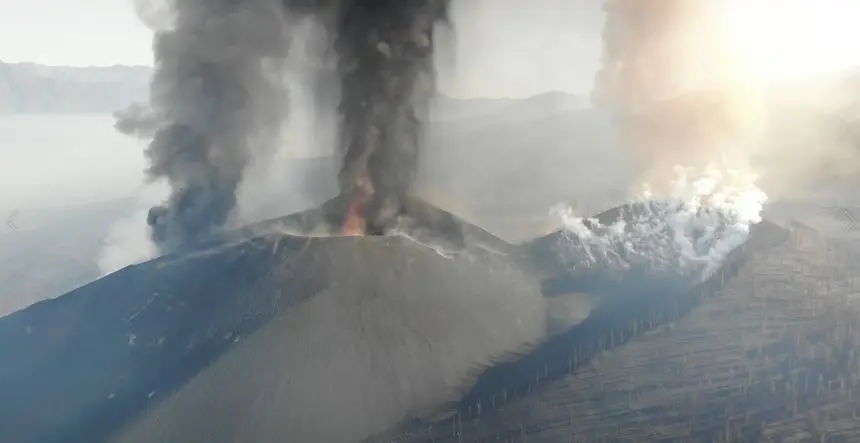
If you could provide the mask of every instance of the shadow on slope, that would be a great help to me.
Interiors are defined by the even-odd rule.
[[[517,393],[569,369],[572,356],[585,359],[606,348],[607,333],[617,345],[646,328],[628,319],[629,310],[639,314],[663,296],[679,316],[699,299],[683,297],[691,288],[654,276],[649,282],[636,281],[636,298],[622,292],[607,295],[600,308],[580,325],[547,341],[541,280],[556,271],[532,259],[541,248],[510,246],[475,227],[465,227],[463,249],[447,257],[406,237],[312,238],[284,234],[285,219],[263,223],[182,256],[169,256],[125,269],[54,300],[42,302],[0,320],[0,396],[16,400],[0,406],[0,435],[4,441],[28,442],[153,441],[214,442],[225,441],[354,441],[373,435],[409,417],[427,417],[446,404],[457,404],[462,415],[490,402],[502,392]],[[651,314],[651,325],[672,317]]]

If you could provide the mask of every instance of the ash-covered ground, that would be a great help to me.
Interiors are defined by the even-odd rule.
[[[855,277],[860,266],[860,244],[855,234],[845,229],[850,220],[836,218],[820,201],[774,203],[771,215],[785,221],[790,233],[775,247],[751,252],[747,261],[717,296],[706,300],[680,317],[675,306],[645,316],[665,315],[666,322],[619,347],[612,347],[608,338],[596,345],[605,352],[596,352],[589,362],[572,364],[569,373],[556,378],[544,377],[540,367],[534,368],[535,381],[517,393],[500,393],[477,408],[474,403],[459,410],[459,414],[428,424],[409,426],[376,441],[453,442],[501,441],[557,442],[712,441],[856,441],[860,436],[857,420],[860,383],[860,336],[860,285]]]

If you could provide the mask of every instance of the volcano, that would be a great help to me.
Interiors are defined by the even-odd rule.
[[[564,376],[604,352],[682,316],[719,291],[739,271],[750,252],[784,242],[787,231],[765,221],[754,226],[748,243],[732,252],[721,269],[702,283],[656,273],[609,274],[598,268],[572,272],[552,252],[567,233],[558,232],[522,245],[512,245],[450,214],[415,200],[411,214],[424,214],[419,222],[403,224],[400,235],[352,237],[331,235],[337,228],[324,221],[325,208],[259,223],[188,250],[124,269],[55,299],[44,301],[0,319],[0,424],[0,440],[12,442],[305,442],[349,442],[446,423],[452,417],[476,417],[502,399],[526,397],[540,385]],[[559,332],[548,327],[549,299],[570,298],[581,302],[568,327]],[[618,207],[597,217],[609,220],[630,212]]]

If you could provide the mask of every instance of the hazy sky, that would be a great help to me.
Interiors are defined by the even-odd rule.
[[[23,115],[19,116],[3,116],[0,120],[0,133],[3,137],[0,150],[0,218],[13,209],[18,209],[97,201],[134,195],[143,183],[144,160],[142,142],[123,135],[113,129],[111,116],[87,115],[75,116]]]
[[[590,87],[599,56],[599,33],[602,26],[601,0],[530,0],[528,8],[523,7],[523,0],[467,0],[454,3],[454,18],[459,23],[455,57],[445,54],[448,62],[456,61],[456,71],[443,70],[443,88],[454,95],[467,96],[525,96],[550,90],[587,91]],[[54,0],[0,0],[0,61],[30,61],[44,64],[81,66],[123,64],[151,64],[151,32],[135,18],[133,0],[88,0],[84,1]]]
[[[127,64],[151,64],[151,33],[135,16],[132,0],[0,0],[0,61],[31,61],[44,64],[77,66]]]
[[[525,96],[550,90],[557,90],[584,93],[590,89],[599,64],[603,23],[602,0],[487,0],[454,1],[452,14],[456,31],[456,41],[453,53],[453,73],[442,70],[442,89],[454,96]],[[449,61],[442,58],[439,62],[444,66]]]
[[[456,96],[524,96],[552,90],[585,93],[591,88],[600,57],[600,35],[603,24],[602,0],[459,0],[453,2],[456,39],[453,52],[442,48],[440,56],[442,90]],[[0,61],[32,61],[48,64],[76,65],[151,64],[151,32],[135,18],[133,0],[0,0]],[[860,28],[854,22],[860,11],[860,2],[853,0],[713,0],[735,5],[734,26],[743,46],[753,51],[768,79],[791,77],[860,65]]]

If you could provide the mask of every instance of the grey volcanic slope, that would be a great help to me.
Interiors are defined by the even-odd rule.
[[[98,278],[102,274],[93,258],[98,256],[104,240],[104,234],[115,220],[125,215],[134,208],[135,200],[130,197],[103,202],[68,207],[50,208],[27,211],[21,224],[24,228],[20,231],[11,231],[0,234],[0,290],[0,317],[38,301],[58,296]]]
[[[540,268],[523,262],[521,252],[535,253],[534,248],[470,247],[453,257],[444,257],[429,248],[403,237],[305,238],[270,232],[239,241],[214,243],[185,256],[170,256],[120,271],[55,300],[45,301],[0,320],[0,397],[13,400],[0,405],[0,440],[18,442],[171,441],[216,443],[222,441],[356,442],[413,417],[431,417],[441,411],[458,411],[457,418],[489,409],[502,392],[518,398],[535,391],[532,381],[547,385],[606,349],[684,314],[739,270],[747,252],[737,249],[725,273],[695,289],[657,278],[612,284],[599,308],[580,325],[547,340]],[[768,245],[778,227],[760,223],[747,250]]]
[[[850,269],[860,263],[860,243],[822,237],[813,238],[793,230],[790,239],[776,247],[756,250],[717,296],[682,318],[670,313],[667,321],[624,346],[601,354],[584,363],[580,357],[563,376],[545,381],[540,372],[527,389],[496,396],[495,401],[484,402],[479,415],[474,406],[432,423],[411,423],[377,441],[430,442],[523,441],[533,442],[738,441],[854,442],[860,440],[860,399],[856,393],[860,388],[860,305],[856,296],[858,289]],[[667,315],[648,309],[646,316]],[[590,353],[587,349],[574,356]]]
[[[313,358],[299,359],[279,352],[320,349],[303,339],[310,338],[325,346],[333,329],[322,328],[316,337],[309,331],[318,325],[301,323],[303,319],[316,319],[325,327],[342,325],[330,315],[368,314],[361,306],[376,306],[374,318],[348,317],[359,326],[375,327],[378,340],[412,340],[408,352],[427,349],[427,363],[433,366],[432,355],[450,355],[438,368],[441,379],[429,382],[440,395],[455,395],[445,390],[486,362],[539,340],[544,331],[540,287],[503,254],[477,250],[452,258],[443,258],[431,249],[400,237],[334,238],[305,238],[273,233],[238,242],[214,245],[185,256],[170,256],[125,269],[58,298],[41,302],[0,320],[0,397],[7,399],[0,407],[0,441],[29,442],[103,442],[151,406],[160,403],[224,353],[239,355],[249,346],[257,358],[240,366],[253,372],[267,369],[269,354],[272,368],[287,370],[279,375],[319,391],[307,393],[312,397],[343,375],[324,365],[312,368],[320,373],[318,384],[289,375],[296,361],[322,362]],[[264,325],[281,333],[261,351],[254,344],[254,332]],[[333,303],[350,299],[351,307],[339,313],[318,304]],[[408,304],[415,319],[404,318],[398,307],[392,300]],[[240,369],[232,383],[249,383]],[[240,425],[223,416],[222,426]],[[387,373],[386,384],[397,378],[397,373]],[[277,328],[296,328],[306,325],[294,333]],[[397,413],[401,404],[386,406]],[[197,404],[200,411],[215,404]],[[258,394],[268,388],[256,385]],[[377,355],[377,365],[387,359]],[[404,355],[404,365],[413,360]]]

